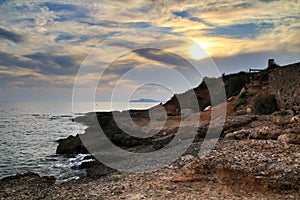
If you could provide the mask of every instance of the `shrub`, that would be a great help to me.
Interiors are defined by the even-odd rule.
[[[236,104],[235,104],[233,108],[235,112],[236,111],[238,110],[243,106],[244,106],[248,104],[248,101],[246,99],[242,98],[240,98]]]
[[[254,103],[254,109],[255,113],[262,115],[265,115],[270,114],[278,110],[278,105],[276,99],[274,95],[267,95],[265,96],[261,96],[256,99]]]
[[[261,71],[260,81],[268,81],[269,77],[269,73],[267,71],[263,71],[262,73]]]
[[[280,114],[281,116],[285,116],[289,115],[289,112],[288,112],[284,110],[285,111],[281,111]]]
[[[249,82],[249,78],[246,76],[239,76],[241,77],[236,77],[231,79],[225,87],[227,96],[228,99],[229,97],[238,95],[241,90],[246,84],[247,83]]]

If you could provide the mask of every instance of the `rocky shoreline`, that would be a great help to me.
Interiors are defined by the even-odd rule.
[[[189,102],[190,96],[193,91],[188,91],[177,96],[186,100],[181,107],[175,95],[163,105],[154,106],[149,110],[133,110],[121,112],[109,112],[89,113],[73,120],[88,126],[84,134],[58,140],[57,154],[68,156],[73,156],[80,153],[91,153],[87,160],[98,156],[113,160],[115,164],[122,164],[124,158],[112,148],[107,148],[107,139],[126,153],[151,153],[167,147],[177,153],[176,147],[190,140],[191,144],[184,153],[173,162],[164,167],[153,170],[136,173],[120,172],[104,165],[100,161],[84,162],[77,168],[86,170],[88,176],[60,184],[54,184],[54,177],[41,177],[37,174],[31,173],[9,177],[0,180],[0,199],[176,199],[279,199],[300,199],[300,106],[295,104],[291,107],[278,106],[275,96],[268,92],[273,83],[269,81],[270,72],[272,76],[272,69],[256,73],[242,73],[230,75],[223,77],[228,98],[226,103],[205,107],[210,103],[209,91],[204,81],[195,90],[201,112],[193,110],[194,103]],[[216,130],[220,124],[212,122],[212,109],[219,111],[226,108],[226,119],[220,134],[207,131],[211,129]],[[119,119],[130,133],[140,134],[142,138],[127,134],[115,120],[114,114],[121,116]],[[162,106],[166,113],[166,118],[159,114],[151,116],[151,109],[158,109]],[[216,142],[212,149],[204,153],[202,147],[204,143]],[[137,167],[141,160],[137,159],[130,163],[129,169]],[[168,154],[158,155],[158,162],[168,158]],[[138,125],[141,129],[135,129],[128,116]],[[184,133],[182,138],[176,138],[180,129]],[[99,137],[99,124],[105,134]],[[150,164],[155,165],[156,157],[150,158]],[[216,120],[222,118],[222,112],[217,112]]]
[[[299,115],[282,115],[278,112],[270,115],[255,115],[251,114],[238,116],[228,116],[222,132],[222,136],[213,150],[204,155],[199,154],[208,124],[203,122],[199,127],[193,143],[183,155],[173,163],[167,167],[150,172],[132,173],[121,173],[106,166],[98,161],[85,163],[79,167],[87,169],[87,177],[60,184],[54,184],[55,180],[53,177],[42,177],[33,173],[8,177],[1,180],[0,193],[0,199],[136,199],[158,199],[163,198],[196,199],[300,199],[300,145],[299,140],[300,130]],[[125,140],[121,146],[127,150],[139,152],[153,151],[160,148],[169,142],[178,128],[176,122],[177,118],[173,117],[170,124],[159,135],[141,143],[140,141],[130,142],[131,138],[124,138],[119,129],[106,126],[107,130],[111,131],[109,137],[113,138],[114,134],[119,134],[118,138]],[[58,153],[69,155],[80,153],[86,153],[78,136],[65,139],[59,141]],[[85,119],[90,119],[88,113]],[[137,118],[142,118],[140,113]],[[106,117],[111,115],[106,113]],[[91,125],[87,130],[91,129]]]

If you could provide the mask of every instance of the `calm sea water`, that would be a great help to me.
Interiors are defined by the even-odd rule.
[[[72,121],[71,119],[84,113],[89,112],[87,103],[82,103],[76,109],[76,113],[73,113],[71,103],[0,103],[0,178],[7,176],[30,171],[36,172],[42,175],[53,175],[59,180],[63,181],[69,179],[77,178],[85,172],[81,170],[71,170],[71,167],[81,162],[85,155],[79,155],[75,158],[70,159],[55,154],[57,144],[55,141],[62,138],[84,132],[85,126]],[[113,107],[116,110],[123,110],[129,107],[138,109],[148,108],[158,103],[132,103],[128,104],[120,103],[115,103]],[[95,104],[96,110],[111,111],[111,103],[105,102]]]

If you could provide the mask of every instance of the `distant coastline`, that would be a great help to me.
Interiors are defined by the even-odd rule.
[[[134,100],[130,100],[130,102],[142,102],[146,103],[151,102],[151,103],[154,102],[160,102],[160,101],[152,99],[145,99],[141,98],[141,99]]]

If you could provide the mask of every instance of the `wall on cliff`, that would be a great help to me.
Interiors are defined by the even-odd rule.
[[[288,65],[271,70],[269,74],[269,81],[268,87],[269,93],[275,95],[276,98],[281,109],[285,109],[285,110],[289,109],[300,110],[300,63],[296,63],[294,64]]]

